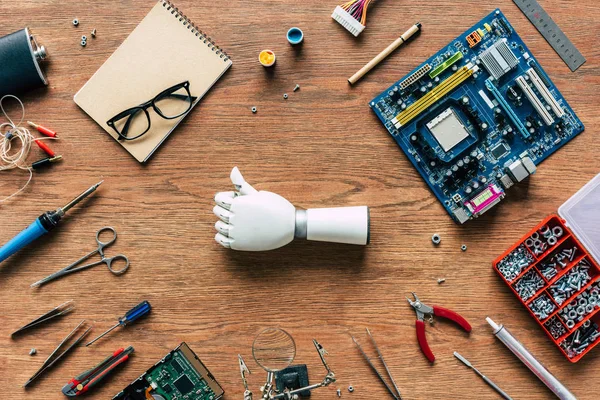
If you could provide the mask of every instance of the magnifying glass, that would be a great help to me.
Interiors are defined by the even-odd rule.
[[[294,361],[296,354],[296,345],[291,335],[282,329],[278,328],[267,328],[258,334],[253,343],[252,348],[253,357],[258,365],[266,371],[270,373],[274,373],[282,370],[288,367]]]

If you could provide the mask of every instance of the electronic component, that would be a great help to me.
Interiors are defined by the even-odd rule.
[[[223,397],[224,391],[201,361],[185,342],[170,352],[157,363],[115,396],[112,400],[145,400],[149,398],[169,400],[174,399],[218,400]]]
[[[554,120],[541,101],[537,96],[537,95],[529,85],[523,76],[520,76],[515,79],[517,83],[540,116],[541,116],[544,121],[546,125],[552,125],[554,122]]]
[[[355,0],[336,7],[331,17],[356,37],[366,28],[366,19],[367,9],[370,1],[360,0]],[[367,3],[365,7],[365,2]]]
[[[372,100],[369,105],[452,218],[462,224],[482,214],[500,202],[506,195],[505,190],[534,173],[541,162],[584,130],[584,126],[500,10],[495,10],[431,56]],[[549,126],[528,98],[527,92],[534,97],[553,121]],[[469,47],[467,39],[475,31],[482,40],[474,47]]]
[[[467,42],[470,48],[474,47],[481,42],[482,38],[482,36],[477,32],[479,31],[475,30],[466,37]]]
[[[451,150],[470,135],[469,133],[460,120],[452,108],[448,108],[425,125],[430,130],[442,148],[447,152]]]
[[[425,76],[425,74],[431,70],[431,66],[429,64],[425,64],[416,71],[410,75],[405,79],[399,85],[401,89],[405,89],[407,88],[424,76]]]
[[[531,81],[558,118],[562,118],[565,114],[560,105],[556,100],[552,94],[545,85],[541,78],[533,68],[526,71]]]
[[[479,58],[486,69],[495,80],[498,80],[518,64],[518,60],[510,48],[507,43],[507,39],[503,38],[495,43],[481,54]]]
[[[506,196],[503,190],[495,184],[491,184],[478,194],[471,199],[464,203],[469,210],[474,217],[478,217],[490,209],[502,200]]]
[[[462,52],[456,52],[456,53],[446,60],[434,68],[429,74],[430,78],[434,78],[439,75],[458,61],[462,59],[464,57],[463,56]],[[428,63],[427,66],[429,66]]]
[[[281,394],[285,390],[294,390],[304,388],[309,386],[309,379],[307,366],[304,364],[299,365],[292,365],[282,370],[275,372],[275,379],[277,391]],[[310,390],[306,390],[298,393],[301,397],[310,397]]]
[[[449,93],[472,75],[478,68],[470,63],[460,69],[432,90],[395,117],[392,122],[397,129],[405,125],[420,114],[445,95]]]

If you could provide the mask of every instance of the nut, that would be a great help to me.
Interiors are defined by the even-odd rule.
[[[288,99],[288,94],[286,93],[284,93],[283,96],[284,99]]]
[[[433,243],[433,244],[437,245],[441,242],[441,238],[439,234],[435,233],[436,234],[433,234],[431,239]]]
[[[256,108],[255,106],[251,108],[252,113],[256,113],[257,111],[257,106]]]
[[[83,39],[80,43],[82,47],[85,47],[87,45],[87,41],[84,40]]]
[[[72,22],[73,26],[77,27],[79,25],[79,21],[76,17]]]
[[[461,247],[461,249],[463,252],[467,250],[467,245],[465,244],[464,243]]]
[[[351,384],[349,387],[348,385],[348,392],[352,393],[353,391],[354,393],[354,388]]]

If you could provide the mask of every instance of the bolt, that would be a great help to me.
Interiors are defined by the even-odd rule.
[[[295,92],[301,87],[297,84],[296,84],[293,90]]]
[[[34,348],[31,348],[30,352],[29,353],[30,356],[32,356],[36,354],[37,352],[38,351]]]
[[[286,93],[284,93],[283,96],[284,99],[288,99],[288,94]]]

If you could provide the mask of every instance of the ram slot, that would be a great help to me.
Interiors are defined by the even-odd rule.
[[[548,126],[553,124],[554,120],[551,115],[546,109],[531,87],[529,86],[527,82],[523,76],[516,77],[516,82],[523,91],[530,102],[544,121]]]
[[[451,66],[458,61],[463,58],[463,54],[459,51],[453,55],[445,61],[434,68],[429,74],[430,78],[434,78],[439,75]]]
[[[447,94],[454,89],[471,76],[474,74],[474,67],[470,64],[460,69],[433,89],[407,108],[393,119],[392,122],[397,129],[405,125],[424,111],[436,102],[440,100]]]
[[[530,78],[534,85],[547,103],[549,104],[555,114],[558,118],[562,118],[565,114],[559,103],[558,103],[535,70],[532,68],[526,71],[527,74]]]
[[[530,134],[514,112],[510,106],[503,97],[499,90],[496,87],[488,78],[485,82],[487,88],[494,96],[494,97],[507,114],[517,129],[525,139],[529,139],[531,135]]]

